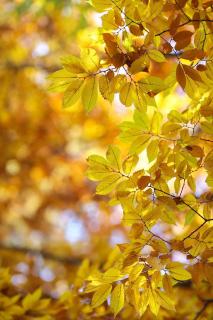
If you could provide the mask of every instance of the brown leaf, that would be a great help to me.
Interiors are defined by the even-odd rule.
[[[198,29],[200,25],[200,13],[199,12],[195,12],[193,16],[192,20],[195,20],[192,22],[195,29]]]
[[[204,65],[200,64],[201,65],[197,65],[196,69],[201,72],[206,70],[208,68]]]
[[[179,41],[186,39],[191,39],[191,37],[193,33],[190,31],[180,31],[176,33],[173,37],[174,41],[178,42]]]
[[[186,77],[183,69],[181,65],[182,64],[178,64],[176,71],[176,77],[178,82],[182,88],[183,89],[185,88],[186,84]]]
[[[176,1],[176,2],[178,6],[178,8],[183,8],[187,2],[187,0],[180,0]]]
[[[175,45],[176,50],[179,50],[184,48],[189,45],[191,41],[191,37],[193,33],[189,31],[181,31],[177,33],[176,32],[175,36],[173,36],[174,41],[176,41],[176,47]]]
[[[181,55],[181,58],[189,60],[201,59],[205,57],[205,52],[202,50],[196,49],[197,48],[193,49],[187,50]]]
[[[140,36],[142,34],[141,29],[138,25],[133,25],[133,24],[129,26],[129,29],[132,34],[136,36]]]
[[[203,149],[201,147],[194,145],[189,145],[185,147],[187,150],[192,156],[202,158],[204,155]]]
[[[137,183],[139,188],[142,189],[146,188],[149,183],[150,183],[150,176],[143,176],[139,178]]]
[[[192,79],[196,81],[203,82],[203,81],[199,73],[196,69],[194,69],[190,66],[188,66],[184,64],[182,66],[185,73]]]
[[[179,14],[171,21],[170,26],[170,34],[173,35],[176,33],[178,25],[180,24],[181,19],[181,15]]]

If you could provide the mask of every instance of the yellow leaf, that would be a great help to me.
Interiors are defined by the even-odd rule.
[[[95,106],[97,101],[98,95],[98,82],[96,78],[97,77],[89,77],[85,82],[85,84],[82,91],[82,101],[84,108],[87,112],[91,111]]]
[[[100,64],[99,58],[95,50],[91,48],[83,48],[81,51],[81,63],[83,67],[86,71],[86,72],[90,74],[95,72],[98,71],[99,67],[99,62]]]
[[[124,161],[122,165],[123,170],[126,175],[130,174],[137,164],[139,160],[139,157],[137,155],[133,154],[134,155],[129,155]]]
[[[120,180],[121,180],[122,176],[118,173],[114,173],[107,175],[100,183],[96,189],[96,193],[102,195],[104,195],[110,193],[115,187]]]
[[[63,67],[69,72],[73,74],[76,74],[85,73],[85,71],[81,64],[81,62],[79,58],[74,56],[69,56],[67,57],[63,57],[61,60]]]
[[[149,303],[150,309],[153,314],[157,316],[157,315],[159,311],[160,306],[158,301],[156,292],[153,290],[149,288],[148,291],[149,289]]]
[[[130,282],[134,282],[140,275],[143,269],[144,269],[144,265],[142,264],[138,264],[134,266],[129,276],[129,280]]]
[[[93,296],[91,304],[93,308],[95,308],[102,304],[104,302],[105,302],[108,297],[109,296],[112,289],[112,285],[110,284],[105,284],[100,286]]]
[[[159,62],[165,62],[166,60],[164,56],[160,51],[153,49],[154,50],[149,50],[148,52],[148,56],[153,60]]]
[[[110,8],[111,8],[112,4],[111,0],[92,0],[91,2],[92,4],[98,12],[102,12],[107,9]]]
[[[165,274],[162,281],[164,290],[165,290],[165,292],[171,296],[173,295],[172,281],[171,280],[170,276],[167,274]]]
[[[69,107],[76,103],[79,100],[82,89],[82,86],[84,82],[84,80],[80,79],[74,79],[76,80],[72,80],[72,81],[66,90],[64,94],[63,101],[63,107]]]
[[[112,292],[110,304],[110,306],[115,316],[120,312],[124,305],[124,288],[123,284],[118,284],[114,289]]]
[[[113,101],[114,93],[111,87],[111,83],[109,79],[104,75],[102,76],[100,76],[99,81],[99,89],[101,94],[104,99],[106,99],[111,102]]]
[[[120,152],[119,148],[114,145],[110,145],[108,148],[106,155],[107,160],[109,161],[110,165],[118,171],[120,171],[121,164],[120,161]]]
[[[29,294],[23,299],[22,303],[23,307],[25,310],[29,310],[32,309],[39,300],[41,297],[42,292],[40,288],[38,289],[34,292],[35,293]]]
[[[120,271],[120,270],[113,268],[111,268],[105,272],[103,276],[103,282],[111,283],[118,280],[122,278],[123,276]]]
[[[145,134],[143,136],[143,134],[137,138],[133,141],[131,145],[130,150],[131,153],[135,153],[139,154],[140,153],[145,149],[147,144],[150,139],[150,136]]]
[[[166,309],[169,310],[175,311],[175,306],[174,308],[175,301],[164,292],[159,290],[156,291],[157,295],[157,299],[159,304]]]
[[[156,159],[157,156],[159,151],[159,139],[154,139],[156,140],[152,140],[149,144],[146,150],[147,154],[147,155],[149,162],[151,162]]]
[[[191,279],[191,275],[187,270],[183,269],[183,265],[181,263],[177,262],[172,262],[168,264],[166,268],[170,273],[172,277],[176,280],[182,280],[182,281]]]
[[[120,92],[120,100],[122,104],[128,107],[129,105],[130,107],[133,102],[133,97],[132,99],[133,93],[133,87],[131,82],[126,83],[121,89]]]
[[[162,114],[159,112],[154,112],[154,113],[151,124],[151,131],[154,133],[159,134],[161,126],[161,125],[163,118]]]

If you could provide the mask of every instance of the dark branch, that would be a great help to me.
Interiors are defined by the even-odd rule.
[[[195,320],[199,319],[199,318],[206,309],[210,303],[213,303],[213,299],[209,299],[211,300],[206,300],[203,306],[200,310],[196,315],[193,320]]]
[[[177,29],[186,25],[193,22],[213,22],[213,20],[209,19],[191,19],[175,27],[177,28]],[[159,36],[165,33],[170,31],[172,29],[168,28],[170,29],[167,29],[163,31],[162,31],[159,33],[155,34],[155,36]]]
[[[80,265],[80,264],[82,261],[82,259],[77,257],[62,257],[58,256],[46,251],[25,247],[18,246],[14,245],[10,245],[2,243],[0,243],[0,250],[4,250],[13,252],[17,252],[31,256],[35,256],[39,257],[40,256],[44,258],[45,259],[54,261],[60,263],[71,265]]]
[[[51,72],[51,73],[56,71],[62,68],[60,67],[62,66],[54,65],[47,65],[40,63],[28,63],[28,62],[20,64],[16,64],[12,62],[8,61],[4,62],[6,63],[1,63],[0,66],[0,68],[4,69],[8,69],[16,71],[19,71],[23,69],[29,68],[33,68],[42,70],[48,72],[48,73]]]

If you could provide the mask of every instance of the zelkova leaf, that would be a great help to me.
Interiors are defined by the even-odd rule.
[[[157,295],[157,299],[159,304],[164,308],[168,310],[176,311],[175,310],[175,306],[174,308],[175,301],[168,295],[164,292],[159,290],[156,291]]]
[[[122,177],[119,173],[112,173],[108,175],[107,175],[99,184],[96,189],[96,193],[101,195],[105,195],[109,193],[115,189],[116,185],[121,181]]]
[[[133,103],[133,95],[132,90],[133,92],[133,86],[131,82],[128,82],[121,88],[120,93],[120,100],[122,104],[128,107]]]
[[[36,304],[37,304],[41,297],[42,293],[41,289],[40,288],[38,289],[34,292],[30,294],[29,294],[23,299],[22,303],[23,307],[25,310],[29,310],[33,308],[35,305]]]
[[[123,162],[122,166],[124,173],[128,175],[129,174],[130,174],[137,164],[139,160],[139,157],[137,155],[133,154],[134,155],[129,155]]]
[[[199,72],[195,69],[189,66],[183,64],[182,66],[185,73],[187,75],[193,80],[196,81],[203,82],[202,78],[201,77]]]
[[[63,106],[64,108],[69,107],[76,103],[80,98],[84,81],[85,80],[80,79],[76,79],[72,81],[69,86],[66,90],[64,94],[63,101]]]
[[[62,64],[65,69],[66,70],[71,73],[74,74],[81,74],[86,72],[82,65],[81,64],[80,58],[79,58],[75,56],[69,56],[61,58],[61,60]]]
[[[142,152],[146,147],[147,144],[151,137],[149,135],[145,134],[141,134],[141,136],[139,136],[135,139],[133,141],[130,148],[130,153],[134,153],[138,154]]]
[[[160,306],[159,301],[158,302],[156,291],[150,288],[149,289],[149,304],[151,312],[156,316],[158,315],[159,310]]]
[[[150,128],[150,121],[148,116],[146,112],[144,112],[136,110],[134,113],[134,118],[133,116],[136,126],[137,124],[139,128],[143,130],[149,130]]]
[[[143,190],[143,189],[147,187],[147,186],[150,182],[150,176],[143,176],[139,178],[137,182],[138,187]]]
[[[77,77],[76,75],[74,76],[68,71],[64,69],[61,69],[51,74],[51,75],[47,78],[51,80],[51,83],[48,89],[51,92],[64,92],[71,83],[77,79]]]
[[[153,60],[157,62],[165,62],[166,60],[165,56],[159,51],[154,49],[153,50],[149,50],[148,52],[148,56]]]
[[[115,268],[111,268],[109,269],[104,273],[103,278],[103,282],[110,283],[112,283],[122,278],[123,276],[120,271],[121,270],[119,270]]]
[[[97,81],[96,77],[89,77],[91,78],[86,79],[82,92],[82,101],[84,108],[87,112],[90,112],[95,106],[97,101],[98,95],[98,79]]]
[[[88,160],[89,167],[87,171],[87,175],[91,180],[98,181],[104,178],[109,175],[110,168],[109,167],[108,163],[105,158],[102,157],[97,155],[92,155],[88,158],[87,162]]]
[[[118,171],[120,171],[121,165],[120,155],[120,151],[119,148],[114,145],[110,145],[108,148],[106,155],[106,157],[110,165]]]
[[[111,309],[115,316],[119,313],[124,306],[124,285],[122,284],[118,284],[113,290],[111,296],[110,305]]]
[[[155,159],[156,159],[157,156],[159,151],[159,139],[154,139],[156,140],[152,140],[147,147],[146,150],[147,155],[149,162],[151,162]]]
[[[99,89],[101,94],[103,98],[108,100],[108,101],[112,102],[112,101],[114,97],[114,93],[111,87],[111,83],[109,79],[104,75],[105,76],[100,76],[99,81]]]
[[[171,275],[175,280],[182,280],[182,281],[191,279],[191,275],[188,271],[184,269],[182,264],[178,262],[172,262],[166,266],[167,269]]]
[[[176,73],[176,77],[179,84],[182,87],[183,91],[186,85],[186,77],[182,66],[180,65],[182,64],[178,64],[177,66]]]
[[[112,4],[111,0],[91,0],[92,5],[93,5],[98,12],[102,12],[107,9],[111,8]]]
[[[91,304],[93,308],[95,308],[99,306],[105,302],[110,294],[112,289],[112,285],[110,284],[103,284],[105,285],[101,285],[95,293],[94,293]]]
[[[100,60],[95,50],[91,48],[82,48],[80,57],[81,59],[81,63],[83,67],[86,71],[88,74],[95,73],[99,68]]]

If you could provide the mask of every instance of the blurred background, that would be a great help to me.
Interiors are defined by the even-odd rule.
[[[110,250],[116,243],[125,242],[125,231],[119,224],[122,216],[121,209],[117,207],[110,209],[105,198],[95,196],[95,186],[85,177],[86,159],[90,153],[104,153],[107,145],[113,142],[117,133],[116,127],[121,118],[120,109],[116,111],[102,99],[95,110],[88,116],[84,112],[80,103],[67,110],[62,110],[60,94],[49,94],[47,76],[60,68],[60,57],[70,54],[78,54],[80,46],[98,46],[97,18],[85,1],[51,0],[0,0],[0,148],[1,152],[0,161],[0,265],[12,268],[12,280],[14,285],[27,291],[42,285],[46,291],[56,296],[67,289],[76,272],[72,272],[85,256],[95,262],[97,260],[104,261]]]

